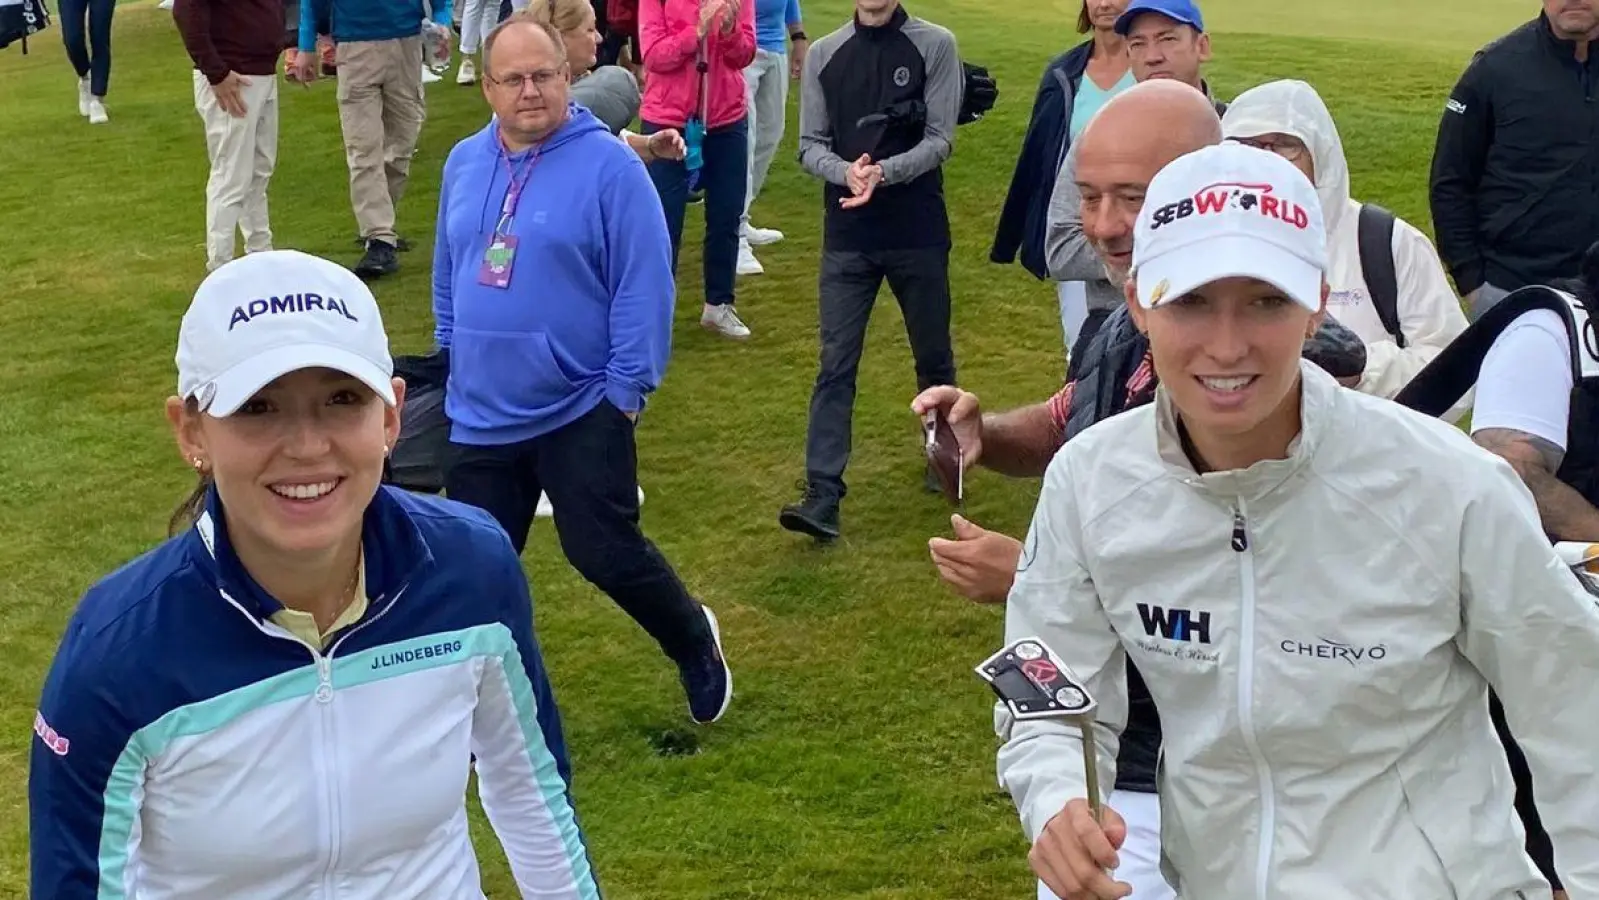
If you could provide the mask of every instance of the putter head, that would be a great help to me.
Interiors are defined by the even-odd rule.
[[[1082,682],[1041,639],[1031,637],[1018,640],[1001,649],[974,669],[976,674],[987,682],[1017,721],[1056,718],[1088,718],[1097,710],[1097,703]]]

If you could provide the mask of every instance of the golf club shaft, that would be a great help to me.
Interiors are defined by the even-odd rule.
[[[1097,745],[1094,739],[1092,723],[1086,718],[1077,718],[1082,740],[1087,801],[1094,821],[1103,828],[1104,821],[1097,767]],[[1111,873],[1110,868],[1105,868],[1106,875]]]
[[[1091,723],[1084,719],[1079,719],[1078,724],[1081,732],[1084,761],[1087,800],[1093,817],[1096,823],[1103,823],[1101,798],[1097,769],[1097,747],[1093,737]]]

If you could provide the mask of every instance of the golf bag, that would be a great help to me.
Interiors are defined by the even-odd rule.
[[[50,26],[50,17],[43,0],[0,0],[0,49],[8,48],[12,43],[20,42],[24,56],[28,53],[28,38]]]

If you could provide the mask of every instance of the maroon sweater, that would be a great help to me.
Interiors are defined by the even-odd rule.
[[[286,16],[284,0],[175,0],[173,14],[186,49],[195,66],[213,85],[222,81],[230,71],[249,76],[275,76],[279,56],[285,44]]]

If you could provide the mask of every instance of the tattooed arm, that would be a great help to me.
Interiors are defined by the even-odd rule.
[[[1564,457],[1564,450],[1548,440],[1508,428],[1487,428],[1472,435],[1476,443],[1508,461],[1520,476],[1534,496],[1545,532],[1558,541],[1599,542],[1599,511],[1574,489],[1558,480],[1555,475]]]

